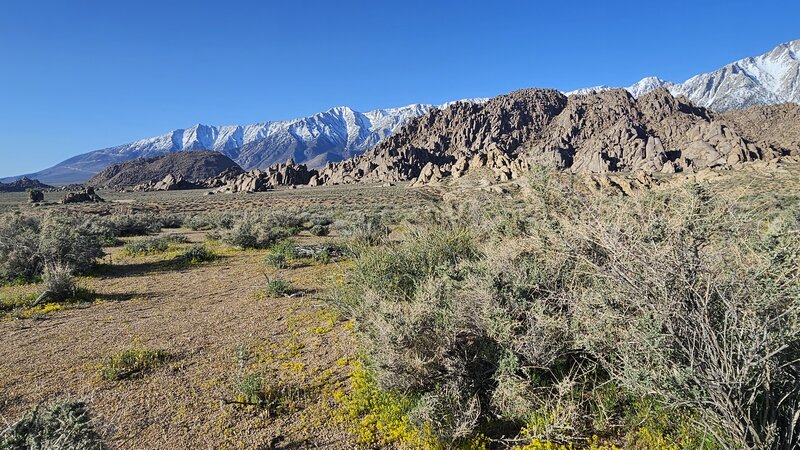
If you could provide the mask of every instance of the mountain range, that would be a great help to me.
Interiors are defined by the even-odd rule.
[[[674,96],[684,95],[690,99],[693,104],[721,112],[754,106],[783,103],[800,103],[800,39],[779,45],[770,51],[758,56],[745,58],[729,64],[715,71],[694,76],[682,83],[675,83],[652,76],[644,78],[631,86],[625,87],[635,98],[661,87],[668,89]],[[567,95],[599,92],[612,89],[608,86],[597,86],[568,92]]]
[[[345,106],[333,108],[302,119],[265,122],[251,125],[211,126],[200,124],[127,144],[93,151],[70,158],[50,168],[24,176],[53,184],[63,184],[83,182],[111,165],[143,157],[148,158],[185,150],[214,150],[228,156],[246,170],[268,167],[291,158],[312,168],[320,168],[331,162],[342,161],[361,154],[381,142],[411,120],[435,109],[444,109],[458,102],[483,103],[488,99],[476,98],[438,105],[415,104],[397,108],[379,109],[362,113]],[[647,77],[626,88],[635,98],[659,88],[665,88],[676,96],[684,95],[696,105],[719,111],[739,109],[751,106],[791,102],[800,104],[800,39],[782,44],[762,55],[739,60],[712,72],[697,75],[679,84],[653,77]],[[598,86],[565,93],[569,95],[602,92],[613,88],[606,86]],[[12,181],[22,176],[1,179],[0,181]]]

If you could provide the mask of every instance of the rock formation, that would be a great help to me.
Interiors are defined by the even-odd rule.
[[[170,174],[169,174],[161,180],[157,182],[152,182],[138,185],[133,188],[133,191],[164,191],[181,190],[200,189],[205,187],[205,185],[188,181]]]
[[[82,192],[77,193],[73,192],[68,193],[60,202],[62,204],[76,203],[89,202],[104,202],[104,200],[96,194],[93,187],[86,187],[86,189]]]
[[[748,116],[725,116],[694,106],[684,98],[675,98],[665,88],[658,88],[636,99],[628,92],[620,89],[567,97],[556,90],[527,89],[494,98],[483,104],[457,104],[442,110],[435,110],[412,121],[399,131],[362,155],[336,164],[329,164],[311,181],[311,185],[380,182],[412,181],[411,186],[437,183],[447,176],[459,178],[476,169],[489,169],[496,181],[507,181],[518,177],[533,164],[540,164],[575,173],[643,172],[648,173],[690,173],[704,169],[731,169],[750,161],[775,158],[795,152],[797,139],[766,141],[766,134],[753,131],[737,132],[737,124],[746,122]],[[796,124],[796,108],[778,111],[773,107],[761,107],[772,112],[771,123],[790,122]]]
[[[770,152],[779,155],[800,158],[800,105],[793,103],[787,103],[769,106],[755,106],[745,109],[725,112],[719,116],[731,124],[745,139]]]
[[[35,189],[42,190],[53,189],[53,187],[40,182],[39,180],[23,177],[18,180],[8,183],[0,183],[0,192],[24,192],[30,189]]]
[[[263,170],[258,169],[233,176],[229,174],[205,181],[207,186],[217,188],[215,192],[235,193],[240,192],[259,192],[273,189],[279,186],[291,186],[313,184],[318,175],[316,170],[309,170],[305,164],[296,164],[291,158],[287,163],[275,165]]]

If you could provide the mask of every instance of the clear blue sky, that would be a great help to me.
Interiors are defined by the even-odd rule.
[[[214,1],[4,0],[0,13],[0,177],[42,169],[75,154],[119,144],[198,123],[224,125],[301,117],[341,104],[362,110],[416,103],[435,103],[467,97],[490,96],[525,87],[551,87],[566,90],[598,84],[627,85],[651,74],[677,82],[745,56],[757,55],[784,41],[800,38],[800,2],[790,1],[535,1]]]

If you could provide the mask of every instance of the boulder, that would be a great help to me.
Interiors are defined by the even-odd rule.
[[[104,202],[104,200],[96,194],[93,187],[86,187],[84,191],[76,193],[72,192],[68,193],[60,202],[62,204],[76,203],[87,202]]]

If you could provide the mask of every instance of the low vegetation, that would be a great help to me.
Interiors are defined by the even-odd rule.
[[[94,265],[97,258],[103,255],[100,240],[92,231],[86,218],[76,214],[52,213],[42,216],[14,213],[4,216],[0,222],[0,282],[30,281],[42,276],[46,266],[57,265],[70,268],[74,272],[85,272]]]
[[[123,380],[131,378],[140,377],[148,371],[167,361],[168,355],[164,350],[154,350],[146,348],[137,343],[133,346],[111,355],[104,361],[100,370],[101,377],[105,380]]]
[[[204,245],[199,244],[195,244],[183,250],[178,257],[178,259],[194,264],[212,261],[217,258],[217,254],[212,250]]]
[[[655,448],[788,448],[798,445],[797,417],[800,413],[798,358],[800,354],[799,207],[767,214],[714,196],[697,184],[674,192],[651,192],[630,198],[581,196],[545,173],[534,173],[526,201],[511,205],[483,201],[456,203],[436,220],[394,245],[378,239],[361,239],[363,243],[384,244],[361,249],[346,287],[336,297],[337,304],[355,323],[369,375],[379,388],[403,400],[403,414],[421,433],[430,432],[439,443],[459,447],[483,435],[499,444],[526,443],[531,448],[555,448],[561,444]],[[360,227],[366,237],[375,225]]]
[[[82,402],[67,400],[62,400],[51,403],[40,405],[16,423],[10,426],[0,434],[0,448],[12,450],[33,449],[42,449],[100,450],[104,447],[99,435],[95,430],[87,413],[87,406]]]
[[[291,289],[291,283],[285,279],[279,278],[274,278],[268,280],[264,288],[265,293],[270,296],[274,297],[278,297],[283,296],[289,293]]]

